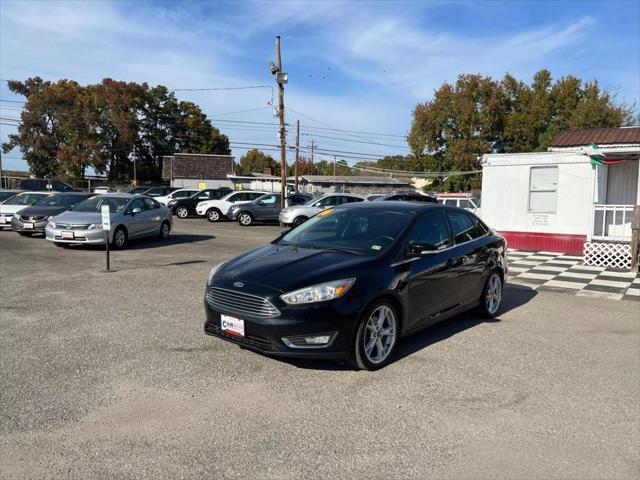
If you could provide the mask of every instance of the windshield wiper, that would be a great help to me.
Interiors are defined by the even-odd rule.
[[[361,250],[349,248],[348,247],[328,246],[309,246],[309,248],[313,248],[313,249],[333,251],[337,252],[353,254],[360,255],[365,255]]]

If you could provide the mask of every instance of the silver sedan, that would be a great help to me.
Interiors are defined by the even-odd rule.
[[[152,199],[141,195],[119,194],[115,195],[98,195],[78,204],[70,210],[49,219],[46,229],[46,239],[59,246],[64,246],[68,244],[105,244],[105,234],[102,228],[102,218],[101,207],[108,204],[110,211],[110,229],[108,233],[110,244],[119,249],[123,248],[129,240],[145,237],[157,237],[165,239],[169,236],[172,225],[172,215],[167,207]]]

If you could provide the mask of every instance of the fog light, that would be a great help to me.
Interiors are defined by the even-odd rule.
[[[305,337],[304,340],[307,344],[311,344],[316,345],[321,344],[325,344],[329,342],[331,337],[328,335],[323,335],[321,336]]]
[[[330,346],[333,342],[338,332],[329,332],[313,335],[302,335],[298,336],[282,337],[283,343],[290,348],[296,348],[300,349],[309,348],[321,348]]]

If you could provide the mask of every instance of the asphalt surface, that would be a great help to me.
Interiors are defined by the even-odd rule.
[[[640,477],[640,307],[638,303],[574,297],[566,294],[536,292],[525,286],[508,285],[502,315],[487,323],[471,312],[401,342],[395,362],[378,372],[359,372],[331,362],[273,360],[203,334],[203,294],[207,273],[213,265],[278,236],[277,226],[242,227],[229,223],[212,224],[196,219],[177,222],[170,240],[138,243],[112,257],[113,273],[104,273],[104,252],[97,248],[57,248],[40,238],[22,238],[12,232],[0,231],[0,475],[4,478],[229,478],[297,479],[302,478],[376,479],[389,478],[636,478]]]

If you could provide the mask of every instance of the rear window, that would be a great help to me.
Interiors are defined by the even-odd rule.
[[[468,214],[458,211],[448,211],[447,214],[454,238],[456,244],[462,243],[476,239],[486,234],[486,232],[477,220],[476,218]]]

